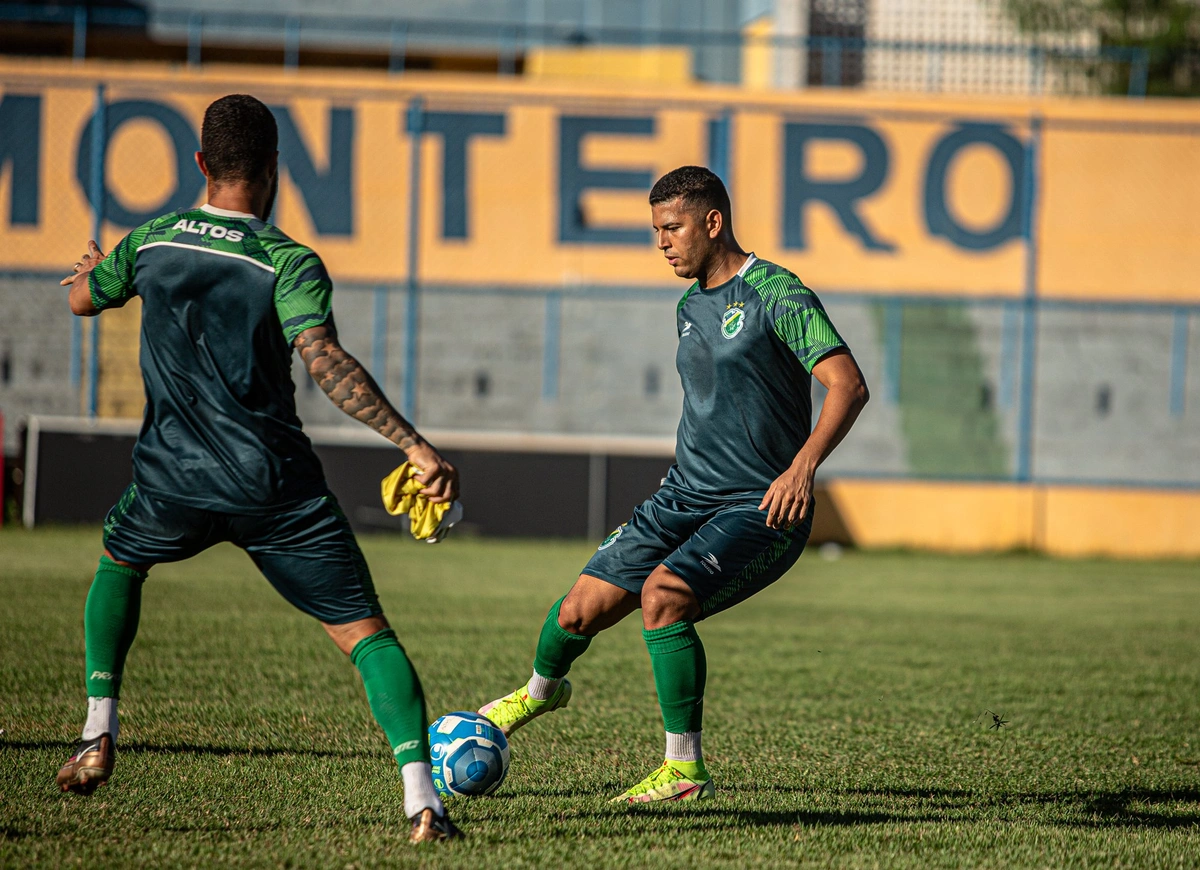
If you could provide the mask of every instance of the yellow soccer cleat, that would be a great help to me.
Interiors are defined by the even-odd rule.
[[[715,797],[715,787],[702,762],[688,762],[674,761],[667,759],[662,766],[639,783],[609,802],[614,803],[635,803],[671,801],[707,800]]]
[[[572,695],[572,687],[568,680],[564,678],[551,698],[542,701],[534,699],[529,695],[528,684],[510,694],[485,705],[477,712],[487,718],[507,736],[539,716],[565,706],[569,703]]]

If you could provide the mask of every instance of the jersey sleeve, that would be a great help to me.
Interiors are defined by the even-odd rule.
[[[274,303],[285,338],[289,345],[306,329],[322,325],[332,320],[332,282],[324,265],[317,253],[305,248],[298,248],[296,252],[286,257],[277,267]]]
[[[784,291],[775,294],[769,313],[775,333],[797,357],[806,370],[810,372],[821,359],[833,351],[847,346],[833,325],[819,299],[797,279],[793,278]]]
[[[92,305],[99,310],[122,306],[136,294],[134,286],[135,262],[138,248],[144,240],[148,232],[148,227],[139,227],[122,238],[106,257],[89,273],[88,280]]]

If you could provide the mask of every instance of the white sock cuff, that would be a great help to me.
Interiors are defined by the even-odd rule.
[[[408,762],[400,769],[404,787],[404,813],[410,819],[420,813],[423,809],[430,808],[439,816],[445,815],[445,808],[432,782],[431,764],[425,762]]]
[[[534,670],[527,685],[527,689],[531,698],[541,701],[549,700],[562,682],[562,678],[553,679],[545,677],[539,674]]]
[[[698,762],[702,760],[701,747],[701,731],[677,734],[666,731],[666,751],[665,756],[668,760],[692,762]]]
[[[88,715],[82,734],[82,740],[92,740],[105,733],[110,733],[115,744],[119,730],[116,698],[88,696]]]

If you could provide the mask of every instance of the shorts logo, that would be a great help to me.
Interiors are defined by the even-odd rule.
[[[732,339],[743,329],[745,322],[744,302],[735,302],[728,305],[722,318],[721,333],[724,339]]]
[[[613,545],[621,535],[626,524],[622,524],[607,536],[598,548],[598,551],[603,550]]]
[[[710,553],[700,559],[701,562],[709,573],[714,574],[721,571],[721,568],[717,559],[714,554]]]

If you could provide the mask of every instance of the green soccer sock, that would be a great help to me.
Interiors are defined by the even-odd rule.
[[[559,625],[559,612],[565,596],[554,603],[547,616],[540,635],[535,656],[534,669],[538,675],[553,680],[564,678],[568,673],[573,662],[586,651],[592,640],[591,636],[577,635],[567,631]]]
[[[351,661],[361,674],[372,713],[386,735],[398,765],[402,768],[409,762],[429,763],[425,698],[418,676],[393,630],[384,629],[358,642],[351,652]]]
[[[139,623],[142,586],[147,574],[143,571],[119,565],[106,556],[102,556],[86,600],[84,617],[86,677],[87,692],[90,697],[118,698],[127,654],[135,638]]]
[[[649,652],[657,691],[666,731],[671,734],[682,734],[701,731],[703,700],[706,678],[706,660],[703,646],[692,622],[682,621],[660,628],[642,631]]]

